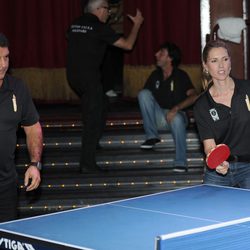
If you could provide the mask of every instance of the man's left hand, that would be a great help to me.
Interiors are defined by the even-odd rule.
[[[24,184],[26,188],[26,191],[31,191],[37,188],[39,185],[41,181],[40,172],[37,167],[33,166],[29,166],[25,173]],[[31,182],[29,185],[29,180],[31,180]]]
[[[177,106],[173,108],[167,113],[167,115],[166,119],[168,123],[171,123],[178,111],[179,110]]]

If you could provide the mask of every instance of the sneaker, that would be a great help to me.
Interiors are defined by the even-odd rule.
[[[160,139],[156,138],[151,138],[153,139],[149,139],[145,141],[145,142],[141,144],[140,148],[145,149],[152,149],[154,145],[160,142]]]
[[[112,89],[108,91],[107,90],[106,95],[109,97],[117,97],[117,93],[113,90]]]
[[[187,172],[188,171],[187,167],[183,166],[176,166],[173,170],[174,172],[183,173]]]

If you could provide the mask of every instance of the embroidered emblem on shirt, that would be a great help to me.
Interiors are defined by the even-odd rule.
[[[12,100],[13,108],[14,112],[17,112],[17,105],[16,101],[16,97],[13,93]]]
[[[218,113],[217,112],[215,108],[213,108],[209,110],[211,116],[214,121],[218,121],[219,119]]]
[[[174,90],[174,81],[171,81],[171,92],[175,91]]]
[[[155,83],[155,88],[158,89],[159,89],[160,83],[160,81],[158,79]]]
[[[250,110],[250,103],[248,95],[247,94],[245,100],[248,110],[249,112]]]

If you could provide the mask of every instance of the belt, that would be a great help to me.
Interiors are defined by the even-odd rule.
[[[227,161],[232,163],[235,162],[248,162],[246,163],[250,162],[250,155],[240,155],[242,156],[238,155],[230,155],[227,160]]]

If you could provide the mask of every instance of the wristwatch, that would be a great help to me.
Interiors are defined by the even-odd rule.
[[[41,162],[30,162],[29,166],[34,166],[40,170],[42,170],[42,166]]]

